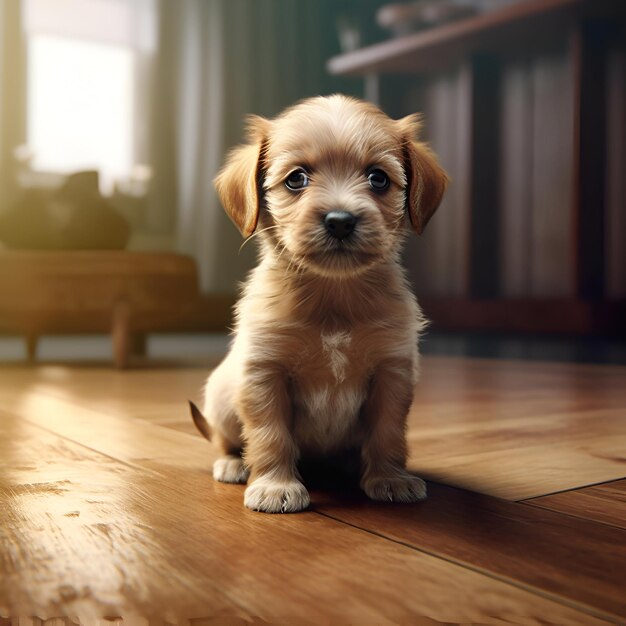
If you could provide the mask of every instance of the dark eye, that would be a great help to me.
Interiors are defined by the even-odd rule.
[[[285,184],[287,188],[293,191],[298,191],[303,189],[309,185],[309,178],[306,172],[301,169],[297,169],[290,173],[285,181]]]
[[[390,181],[388,177],[385,172],[379,169],[374,169],[369,172],[367,177],[370,186],[373,190],[378,191],[383,191],[387,189],[390,185]]]

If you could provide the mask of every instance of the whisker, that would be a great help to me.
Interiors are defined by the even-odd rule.
[[[278,228],[278,225],[272,225],[260,230],[254,232],[254,233],[244,240],[239,249],[238,254],[240,254],[244,246],[255,237],[261,234],[262,233],[272,229]]]

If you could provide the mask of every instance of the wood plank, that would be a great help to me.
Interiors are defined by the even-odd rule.
[[[626,404],[626,367],[486,360],[443,357],[430,357],[423,360],[422,378],[417,387],[408,430],[411,468],[434,480],[509,499],[517,500],[623,477],[622,451],[626,448],[626,422],[623,418]]]
[[[164,366],[162,362],[154,361],[147,363],[140,369],[133,369],[121,372],[100,364],[78,366],[49,364],[35,367],[21,366],[0,366],[0,396],[3,400],[3,406],[12,406],[25,401],[29,393],[40,392],[71,402],[77,406],[124,418],[140,418],[155,422],[175,420],[189,421],[187,399],[200,399],[203,385],[210,371],[219,362],[214,358],[206,358],[203,365],[193,361],[191,367],[174,366],[171,362]]]
[[[176,623],[194,617],[220,617],[225,621],[237,619],[292,623],[402,623],[423,624],[432,622],[473,623],[531,622],[585,624],[603,623],[612,617],[522,588],[310,512],[292,516],[268,516],[248,511],[242,507],[242,487],[214,483],[205,468],[193,470],[149,462],[153,469],[133,467],[88,449],[102,446],[101,433],[80,431],[82,446],[32,426],[24,406],[22,416],[0,411],[0,499],[0,526],[4,530],[0,545],[0,606],[11,615],[75,615],[83,619],[134,614]],[[136,434],[157,428],[131,419]],[[187,436],[184,449],[205,447],[205,443]],[[173,432],[163,429],[175,447],[182,445]],[[157,459],[158,449],[148,455]]]
[[[437,357],[426,357],[422,363],[422,379],[417,386],[414,405],[409,418],[410,467],[434,480],[513,500],[529,498],[624,477],[623,451],[626,447],[626,423],[623,418],[626,401],[626,367]],[[157,449],[160,458],[185,467],[205,466],[211,460],[212,448],[171,457],[173,448],[158,430],[135,433],[131,420],[140,419],[156,424],[177,424],[179,443],[183,445],[191,424],[186,403],[188,399],[198,400],[209,368],[133,370],[123,373],[100,367],[82,368],[46,366],[35,368],[7,367],[0,369],[0,405],[13,408],[23,407],[40,425],[51,428],[48,415],[54,412],[57,432],[71,437],[76,432],[88,435],[94,428],[101,438],[108,454],[121,454],[129,463],[150,457],[150,450]],[[85,414],[100,416],[94,426]]]
[[[571,490],[524,501],[527,504],[564,513],[585,519],[603,523],[626,529],[626,479],[624,479],[575,490]],[[622,461],[626,464],[626,456]]]
[[[433,446],[426,455],[423,441],[410,438],[410,466],[412,470],[429,479],[512,500],[536,497],[561,489],[581,487],[594,482],[620,478],[624,475],[623,446],[623,433],[618,444],[604,454],[595,441],[591,449],[586,449],[582,438],[577,442],[570,441],[561,445],[555,443],[550,445],[547,440],[541,445],[512,446],[509,438],[510,451],[503,443],[500,449],[482,453],[478,450],[464,454],[459,448],[461,444],[457,442],[455,451],[447,452],[445,444],[452,440],[453,434],[448,434],[437,447]],[[480,446],[480,438],[488,439],[490,435],[496,440],[501,433],[479,432],[475,436],[476,445]],[[463,437],[464,442],[471,438]],[[510,432],[516,432],[515,426]]]
[[[623,582],[626,578],[626,530],[616,528],[541,509],[431,483],[428,500],[415,506],[399,507],[376,505],[357,495],[352,502],[333,501],[317,505],[317,510],[332,518],[473,568],[502,576],[521,584],[563,597],[576,604],[581,603],[600,611],[612,614],[615,620],[626,618],[626,597],[623,592]]]
[[[213,448],[207,445],[201,446],[188,446],[189,437],[181,432],[159,427],[153,424],[148,426],[140,420],[107,415],[96,409],[82,407],[76,403],[52,396],[31,392],[23,401],[12,405],[11,410],[17,414],[27,417],[29,422],[74,442],[91,447],[99,452],[135,467],[143,466],[146,462],[165,463],[172,466],[186,468],[205,468],[210,466],[215,457]]]
[[[487,455],[488,462],[481,467],[479,454],[473,461],[484,481],[506,465],[507,459],[518,454],[518,468],[532,481],[533,459],[528,449],[534,450],[537,460],[554,455],[553,447],[554,437],[562,438],[552,419],[548,421],[548,437],[539,448],[527,445],[513,452],[507,444],[518,437],[543,435],[540,425],[544,417],[532,415],[542,406],[568,408],[580,404],[590,415],[578,416],[570,427],[585,441],[589,441],[589,433],[584,431],[592,422],[608,435],[616,449],[623,448],[615,438],[615,426],[622,422],[623,410],[611,407],[623,405],[623,368],[580,366],[564,366],[556,364],[495,363],[476,360],[470,366],[460,359],[431,359],[432,367],[430,384],[423,384],[423,417],[433,424],[445,420],[449,427],[461,426],[467,416],[457,411],[454,403],[472,402],[474,420],[478,416],[492,426],[504,421],[504,438],[493,432],[492,439],[484,439],[485,427],[480,428],[483,448],[486,442],[501,456],[495,460]],[[207,469],[214,452],[203,442],[154,425],[147,426],[132,417],[132,406],[141,402],[136,378],[128,383],[133,389],[125,418],[105,415],[94,409],[81,409],[77,400],[67,400],[67,392],[52,394],[49,378],[47,385],[31,385],[28,397],[12,405],[27,419],[104,453],[150,471],[151,477],[175,470],[179,480],[185,472],[197,472],[207,479]],[[435,507],[426,519],[428,523],[430,548],[423,546],[419,549],[432,549],[432,528],[447,528],[451,535],[480,546],[475,536],[464,537],[460,528],[450,528],[448,519],[455,519],[469,527],[480,522],[487,527],[487,537],[478,536],[485,541],[492,537],[492,523],[503,529],[495,545],[490,544],[480,553],[493,556],[495,563],[487,567],[465,543],[450,542],[455,551],[436,553],[446,558],[459,559],[470,550],[470,560],[458,562],[494,575],[544,589],[543,570],[538,564],[546,546],[542,542],[537,550],[530,549],[537,536],[521,532],[529,526],[547,530],[545,534],[550,540],[554,531],[563,539],[554,549],[546,571],[551,577],[557,564],[571,547],[569,541],[580,542],[583,534],[594,540],[598,558],[603,559],[608,547],[602,543],[597,528],[576,528],[572,532],[562,518],[519,518],[518,508],[508,510],[500,501],[435,486]],[[590,554],[583,549],[581,573],[573,582],[559,578],[547,589],[556,596],[563,595],[573,602],[580,590],[575,585],[587,587],[589,572],[594,569]],[[607,591],[592,590],[580,597],[595,610],[614,612],[621,609],[615,603],[615,589],[609,586]],[[392,515],[401,527],[416,528],[416,519],[398,516],[397,509],[383,509],[384,515]],[[505,573],[505,563],[515,561],[528,552],[531,563]],[[158,388],[159,376],[150,381],[149,372],[144,374],[144,394],[150,394],[153,388]],[[497,402],[498,413],[492,414],[485,410],[494,399],[487,392],[494,387],[498,387]],[[324,499],[328,494],[314,494],[314,501],[321,512],[329,513]],[[449,448],[456,438],[440,432],[436,437]],[[439,411],[433,411],[432,399],[440,399],[443,393],[451,404],[438,405]],[[579,458],[571,458],[569,468],[560,468],[564,476],[581,462]],[[444,450],[429,449],[429,453],[450,463]],[[615,562],[601,562],[603,571],[615,573]],[[338,507],[343,511],[344,502],[330,502],[331,514]],[[51,368],[58,384],[64,368]],[[387,533],[387,528],[367,526],[368,531]],[[379,512],[369,511],[367,517],[377,523]],[[348,523],[361,523],[342,514],[341,521]],[[620,542],[624,538],[608,536],[608,543]],[[606,412],[603,420],[597,406],[602,406]],[[528,397],[528,388],[535,388],[535,396]],[[437,498],[437,489],[446,489],[442,497]],[[518,539],[509,539],[505,531],[514,534]],[[394,541],[404,541],[408,538],[393,536]],[[605,440],[602,444],[604,452],[610,450]],[[527,431],[515,432],[524,423]],[[177,378],[180,386],[184,371]],[[22,369],[22,383],[27,370]],[[177,377],[172,377],[175,390]],[[238,507],[242,494],[238,491]],[[354,507],[348,504],[350,515]],[[600,465],[607,460],[598,459]],[[572,399],[572,389],[577,392]],[[467,513],[474,510],[474,517]]]
[[[0,607],[4,615],[51,617],[59,615],[79,615],[82,619],[132,613],[174,616],[184,607],[192,614],[220,614],[238,617],[247,615],[217,587],[218,579],[206,580],[201,588],[195,581],[203,577],[204,565],[209,571],[219,566],[210,554],[204,559],[188,560],[182,540],[185,533],[184,520],[174,519],[168,529],[156,529],[149,522],[149,510],[163,505],[173,485],[162,484],[162,497],[146,488],[149,472],[139,471],[37,428],[18,417],[0,411],[0,529]],[[167,531],[169,536],[161,536],[160,531]],[[172,566],[179,563],[174,574]]]

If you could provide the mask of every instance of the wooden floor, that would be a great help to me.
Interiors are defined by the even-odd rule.
[[[195,432],[187,414],[186,399],[197,399],[207,368],[154,366],[119,373],[107,367],[11,366],[0,367],[0,624],[17,624],[16,615],[45,619],[64,615],[89,625],[104,617],[126,623],[263,624],[335,624],[534,623],[571,624],[626,623],[626,367],[574,365],[427,357],[410,420],[410,467],[429,481],[429,500],[414,506],[374,504],[346,485],[313,489],[311,510],[298,515],[272,516],[247,511],[242,504],[244,487],[214,483],[209,472],[215,452]]]

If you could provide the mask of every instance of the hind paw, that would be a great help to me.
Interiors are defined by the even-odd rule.
[[[220,482],[231,483],[246,483],[249,475],[249,470],[244,464],[240,456],[229,455],[220,458],[215,461],[213,467],[213,475],[214,479]]]

